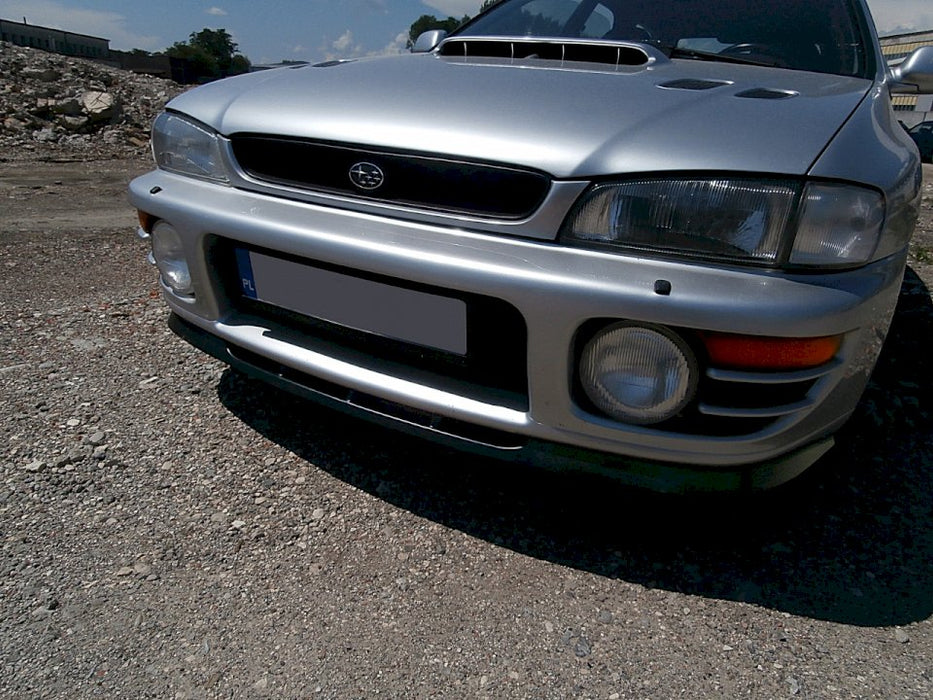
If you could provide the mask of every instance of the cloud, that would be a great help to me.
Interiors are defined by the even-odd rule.
[[[345,52],[353,46],[353,33],[348,29],[345,33],[332,43],[332,48],[336,51],[341,52]]]
[[[25,17],[28,23],[58,29],[109,39],[112,49],[129,49],[138,48],[151,51],[161,50],[166,44],[160,37],[138,34],[128,30],[126,16],[115,12],[68,7],[53,0],[0,0],[0,16],[14,20]]]
[[[444,16],[451,16],[459,18],[465,15],[473,16],[477,15],[482,4],[482,0],[422,0],[422,4],[440,13]]]
[[[212,7],[206,10],[206,14],[214,16],[226,16],[228,13],[224,9],[217,7]]]
[[[348,29],[334,41],[328,41],[321,49],[325,60],[333,60],[347,58],[364,55],[366,53],[362,45],[357,42],[351,30]]]
[[[372,56],[403,54],[408,52],[407,46],[408,36],[407,31],[396,35],[392,42],[386,45],[383,49],[371,52],[367,55]]]

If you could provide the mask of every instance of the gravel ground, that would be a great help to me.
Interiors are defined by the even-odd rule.
[[[933,696],[933,419],[931,411],[933,312],[933,169],[926,165],[925,207],[892,333],[866,397],[830,456],[791,486],[753,500],[665,498],[634,492],[592,478],[546,474],[460,455],[324,411],[242,377],[173,337],[123,191],[130,176],[149,167],[141,160],[80,163],[0,162],[0,558],[0,694],[4,697],[302,697],[670,698],[674,697],[927,698]]]

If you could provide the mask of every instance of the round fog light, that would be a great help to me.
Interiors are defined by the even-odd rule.
[[[580,361],[580,381],[587,396],[596,407],[615,419],[632,424],[648,424],[661,422],[674,416],[688,404],[695,394],[697,381],[697,362],[689,347],[678,337],[666,329],[638,325],[614,324],[595,335],[584,347]]]
[[[192,295],[193,289],[188,263],[185,256],[181,239],[178,233],[171,225],[164,221],[158,221],[152,229],[151,240],[153,257],[163,280],[177,295]]]

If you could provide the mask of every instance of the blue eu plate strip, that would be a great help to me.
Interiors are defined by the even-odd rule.
[[[256,285],[251,263],[249,250],[237,248],[235,250],[238,271],[242,291],[245,296],[252,299],[257,299]]]

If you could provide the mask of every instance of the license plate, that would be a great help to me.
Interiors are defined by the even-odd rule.
[[[467,308],[463,301],[363,279],[290,261],[243,249],[236,249],[236,258],[243,296],[295,312],[357,330],[462,355],[467,353]]]

